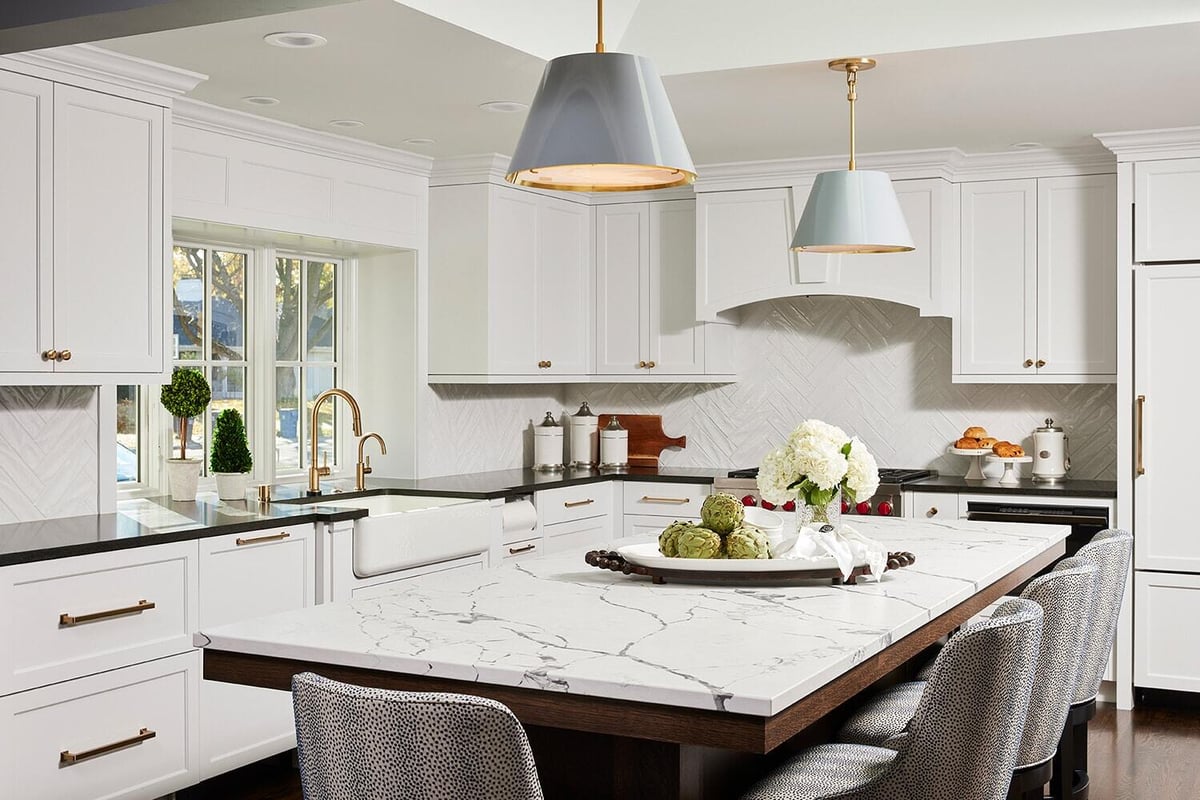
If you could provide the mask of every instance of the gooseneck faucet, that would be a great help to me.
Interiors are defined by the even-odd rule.
[[[313,404],[309,434],[311,438],[311,460],[308,472],[309,480],[307,496],[317,496],[321,494],[320,485],[320,478],[328,475],[332,472],[327,465],[318,466],[318,415],[323,402],[335,396],[341,397],[349,404],[352,416],[352,428],[355,436],[361,436],[361,412],[358,403],[350,393],[340,388],[331,388],[317,396]]]
[[[381,455],[387,455],[386,444],[381,435],[375,432],[370,432],[360,438],[358,444],[358,454],[356,468],[356,491],[365,491],[365,475],[372,473],[369,454],[364,458],[364,449],[367,441],[373,439],[379,443]]]

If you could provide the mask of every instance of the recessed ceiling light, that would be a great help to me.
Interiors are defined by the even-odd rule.
[[[326,38],[316,34],[304,32],[274,32],[263,37],[265,42],[274,46],[286,48],[310,48],[319,47],[328,43]]]
[[[335,120],[331,120],[328,124],[333,127],[344,128],[359,128],[365,125],[364,121],[353,119],[337,119]]]
[[[419,137],[403,139],[401,143],[413,145],[429,145],[433,144],[437,141],[433,138]]]
[[[480,104],[479,108],[486,111],[498,113],[516,113],[528,110],[529,106],[527,104],[515,101],[489,101]]]
[[[1009,149],[1020,150],[1026,150],[1039,149],[1043,148],[1043,144],[1037,142],[1025,141],[1011,144]]]
[[[269,96],[248,96],[241,98],[243,102],[253,105],[264,106],[271,106],[279,104],[280,100],[277,98]]]

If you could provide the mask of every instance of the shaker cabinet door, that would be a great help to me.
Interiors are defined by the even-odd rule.
[[[537,357],[550,363],[543,371],[550,374],[579,375],[588,373],[593,313],[591,307],[591,210],[587,205],[551,198],[538,198],[540,206],[538,218],[537,295]]]
[[[650,256],[650,203],[634,203],[596,207],[596,278],[597,348],[596,367],[599,374],[638,375],[645,371],[644,363],[649,359],[646,345],[648,334],[646,317],[643,311],[648,302],[650,287],[648,264]],[[694,260],[692,266],[694,286]]]
[[[695,264],[695,200],[650,203],[650,215],[648,325],[648,360],[654,364],[652,373],[680,375],[699,374],[705,372],[705,324],[697,321],[695,302],[696,273]]]
[[[489,342],[489,372],[496,374],[531,375],[539,373],[538,362],[546,357],[538,353],[536,314],[531,307],[531,298],[539,289],[537,263],[538,198],[529,192],[496,190],[491,193],[489,221],[489,263],[485,273],[488,285],[488,315],[491,320]]]
[[[1135,196],[1134,201],[1134,261],[1140,263],[1187,261],[1200,261],[1200,227],[1196,223],[1195,209],[1200,205],[1200,158],[1140,162],[1134,165]]]

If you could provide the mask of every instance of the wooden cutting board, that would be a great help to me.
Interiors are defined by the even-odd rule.
[[[617,414],[620,424],[629,431],[629,463],[631,467],[658,467],[660,452],[667,447],[686,448],[686,436],[668,437],[662,429],[662,415]],[[612,415],[603,413],[597,418],[601,431],[607,425]]]

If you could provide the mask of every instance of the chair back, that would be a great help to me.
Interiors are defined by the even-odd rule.
[[[1040,604],[1044,613],[1038,664],[1034,679],[1029,711],[1017,761],[1017,768],[1036,766],[1050,760],[1056,752],[1079,676],[1085,639],[1089,630],[1097,573],[1096,566],[1079,559],[1069,558],[1060,561],[1053,571],[1030,582],[1020,596]]]
[[[1111,653],[1132,555],[1133,536],[1124,530],[1108,529],[1099,533],[1073,557],[1094,565],[1097,570],[1097,585],[1089,629],[1086,634],[1080,673],[1073,699],[1074,703],[1088,702],[1096,697]]]
[[[959,800],[1005,800],[1011,780],[1031,696],[1031,686],[1040,645],[1043,610],[1036,602],[1013,597],[997,608],[991,618],[967,624],[941,649],[888,776],[861,796],[871,800],[944,797]]]
[[[526,734],[510,710],[496,701],[464,695],[404,692],[361,687],[326,679],[311,672],[293,676],[292,688],[303,796],[307,800],[451,800],[542,800],[543,796]]]

